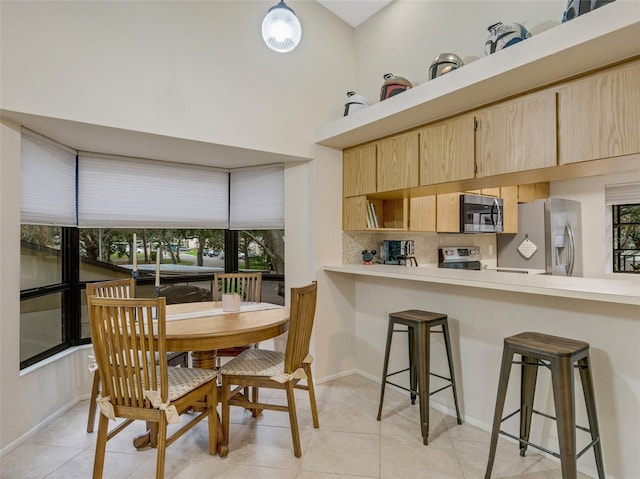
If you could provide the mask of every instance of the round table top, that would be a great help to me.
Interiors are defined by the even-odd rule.
[[[289,314],[289,308],[279,307],[271,309],[257,309],[232,313],[221,313],[222,302],[198,302],[170,305],[166,307],[167,318],[166,325],[166,340],[168,350],[179,351],[205,351],[232,347],[259,342],[276,337],[288,330]]]

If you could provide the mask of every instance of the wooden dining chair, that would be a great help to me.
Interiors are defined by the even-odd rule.
[[[165,449],[177,439],[203,419],[208,419],[209,453],[213,455],[217,450],[217,380],[215,370],[168,366],[166,346],[166,300],[162,297],[155,299],[102,298],[90,295],[87,299],[89,305],[92,339],[101,376],[102,390],[99,400],[100,412],[93,473],[93,479],[101,479],[104,467],[106,443],[137,419],[157,424],[157,440],[156,479],[164,478]],[[192,411],[187,422],[167,438],[167,424],[181,423],[180,414],[188,410]],[[108,427],[109,420],[125,419],[109,432]]]
[[[136,282],[132,277],[124,279],[112,280],[94,283],[87,283],[86,288],[86,297],[95,296],[105,298],[135,298],[135,292]],[[100,377],[98,369],[95,369],[93,377],[87,424],[87,432],[93,432],[95,423],[95,419],[97,408],[96,400],[100,390]],[[186,367],[188,364],[188,353],[184,352],[168,352],[168,364],[171,366],[181,366]]]
[[[221,367],[222,383],[221,387],[223,435],[225,442],[229,439],[230,406],[239,406],[250,409],[264,409],[289,412],[289,416],[295,457],[302,456],[294,394],[294,389],[308,390],[314,427],[319,428],[318,415],[311,369],[312,358],[308,352],[315,314],[317,293],[317,285],[314,281],[311,285],[291,289],[290,319],[285,353],[263,349],[248,349]],[[247,387],[282,389],[286,391],[287,406],[253,402],[241,391]],[[303,378],[307,384],[299,384]]]
[[[261,302],[261,294],[262,272],[255,272],[253,273],[214,273],[214,294],[213,292],[214,301],[220,301],[222,293],[226,291],[239,291],[242,296],[243,301],[256,302]],[[217,358],[217,368],[221,367],[220,357],[234,357],[254,345],[242,345],[223,349],[216,350]]]

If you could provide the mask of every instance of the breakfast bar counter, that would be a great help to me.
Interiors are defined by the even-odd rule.
[[[640,275],[623,275],[618,279],[551,276],[542,274],[522,274],[489,270],[478,271],[440,268],[427,266],[423,267],[414,267],[374,264],[375,265],[345,264],[332,266],[324,266],[324,271],[354,275],[425,282],[542,295],[633,305],[640,305]]]
[[[459,398],[463,421],[487,431],[491,430],[504,338],[525,332],[533,332],[589,342],[598,414],[601,423],[602,443],[606,476],[617,479],[636,477],[640,467],[640,457],[637,453],[637,432],[640,425],[640,276],[623,274],[619,279],[548,276],[531,271],[525,274],[485,269],[481,271],[440,268],[436,265],[415,267],[388,265],[339,264],[322,266],[333,303],[340,306],[340,329],[332,330],[330,347],[344,337],[354,337],[347,356],[331,356],[330,360],[343,364],[351,364],[358,373],[377,382],[381,379],[389,314],[394,312],[415,309],[447,314],[448,318]],[[554,412],[549,374],[540,372],[536,389],[536,409],[550,414]],[[408,367],[406,342],[396,341],[391,348],[389,367],[392,371]],[[534,442],[552,450],[558,449],[555,424],[544,425],[536,431]],[[448,368],[441,338],[432,338],[431,366],[439,375]],[[450,395],[436,394],[430,398],[430,406],[454,417],[455,408]],[[593,454],[587,452],[578,462],[579,470],[592,477],[596,476]],[[509,391],[505,410],[516,410],[518,387]],[[513,434],[517,433],[518,421],[504,422],[504,429]],[[578,424],[588,424],[585,412],[579,409],[576,413]],[[589,435],[579,430],[578,439],[583,448]],[[399,374],[398,383],[408,388],[408,379]],[[478,462],[485,466],[486,454],[478,453]],[[575,396],[583,394],[578,380],[575,384]],[[514,366],[513,375],[520,374]],[[433,384],[434,390],[443,385]],[[517,443],[513,447],[517,457]]]

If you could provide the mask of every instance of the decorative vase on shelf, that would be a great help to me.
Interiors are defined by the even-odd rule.
[[[224,312],[239,312],[241,308],[242,296],[236,293],[226,294],[228,293],[222,293],[222,308]]]

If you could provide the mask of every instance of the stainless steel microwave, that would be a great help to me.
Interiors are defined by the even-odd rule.
[[[498,198],[486,196],[469,194],[462,194],[460,200],[460,227],[462,233],[498,233],[503,231],[503,202],[502,198]]]

